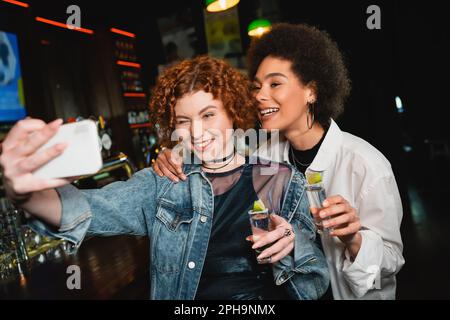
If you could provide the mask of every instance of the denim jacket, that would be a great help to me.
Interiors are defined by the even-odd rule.
[[[62,205],[62,215],[60,228],[56,230],[36,219],[32,219],[28,222],[34,230],[47,235],[67,240],[72,245],[73,253],[80,246],[86,234],[105,236],[124,234],[139,235],[149,235],[150,242],[151,299],[168,299],[187,300],[194,299],[201,276],[210,236],[214,206],[214,199],[212,185],[198,165],[186,164],[183,169],[188,179],[176,184],[164,177],[160,177],[150,168],[143,169],[132,176],[129,180],[114,182],[100,189],[79,190],[71,184],[57,189]],[[290,222],[296,235],[294,248],[290,255],[272,265],[275,284],[284,286],[290,296],[294,299],[317,299],[323,295],[329,284],[329,276],[324,256],[317,243],[315,226],[310,216],[304,187],[305,181],[302,174],[291,167],[291,176],[280,215]]]

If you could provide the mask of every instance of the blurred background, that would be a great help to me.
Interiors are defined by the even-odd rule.
[[[97,121],[105,166],[99,174],[81,179],[76,182],[80,188],[100,187],[112,181],[127,179],[135,170],[150,166],[160,150],[156,133],[159,124],[154,123],[147,107],[151,92],[158,75],[168,66],[182,59],[205,54],[225,59],[245,73],[246,67],[245,55],[251,39],[249,33],[263,31],[262,27],[278,22],[307,23],[328,31],[344,53],[353,84],[353,89],[344,114],[337,121],[342,129],[361,137],[377,147],[391,162],[401,192],[404,209],[402,232],[406,264],[398,274],[398,299],[450,299],[450,241],[445,235],[450,225],[450,211],[444,202],[450,195],[450,141],[446,121],[450,64],[450,36],[443,2],[433,0],[426,3],[394,0],[386,1],[359,1],[241,0],[229,9],[218,12],[207,12],[207,5],[227,1],[173,0],[148,2],[133,0],[114,2],[75,0],[46,1],[42,0],[0,0],[0,141],[17,120],[29,116],[50,120],[60,117],[69,122],[90,118]],[[103,249],[104,239],[90,239],[77,257],[66,255],[66,244],[36,237],[21,224],[20,215],[3,197],[0,236],[0,298],[53,297],[58,295],[68,298],[145,298],[148,292],[147,267],[148,243],[142,239],[115,239],[128,259],[125,266],[120,255],[112,262]],[[43,290],[38,278],[52,278],[63,265],[72,263],[74,259],[92,269],[91,289],[76,294],[66,291],[63,279],[50,290]],[[381,11],[381,29],[369,29],[365,23],[371,14],[365,11],[371,5],[377,5]],[[103,273],[120,282],[110,286],[110,291],[99,292],[95,283],[109,283],[108,279],[94,273],[100,267],[111,271]],[[71,23],[78,12],[82,28],[74,31],[65,23]],[[117,272],[128,276],[114,277]],[[139,262],[141,266],[128,269]]]

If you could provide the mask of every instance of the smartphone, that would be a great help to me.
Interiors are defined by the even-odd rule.
[[[33,172],[37,177],[45,179],[60,178],[88,175],[96,173],[102,168],[103,164],[101,153],[101,147],[95,122],[91,120],[85,120],[77,122],[62,125],[57,132],[49,141],[39,148],[37,152],[41,152],[46,149],[58,143],[66,142],[68,145],[61,155],[60,155]]]

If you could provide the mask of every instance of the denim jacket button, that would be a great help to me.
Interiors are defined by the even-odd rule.
[[[201,222],[204,223],[207,221],[207,217],[205,216],[201,216],[200,219]]]
[[[188,268],[190,269],[194,269],[195,267],[195,262],[191,261],[188,263]]]

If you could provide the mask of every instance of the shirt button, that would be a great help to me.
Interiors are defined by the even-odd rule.
[[[201,216],[200,219],[201,222],[204,223],[207,221],[207,217],[205,216]]]
[[[191,261],[188,263],[188,268],[190,269],[194,269],[195,267],[195,262]]]

